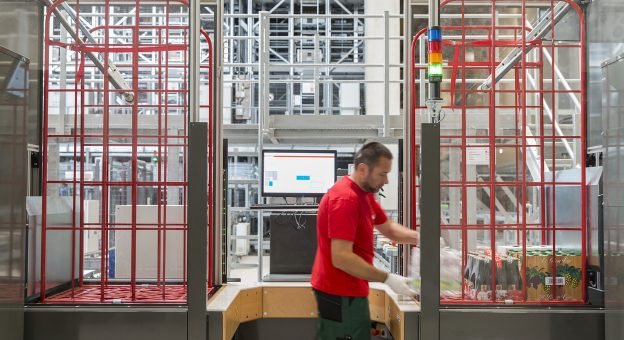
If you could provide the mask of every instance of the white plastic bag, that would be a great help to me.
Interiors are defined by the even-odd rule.
[[[440,297],[444,299],[453,299],[461,297],[462,277],[462,270],[461,253],[458,251],[448,247],[440,248]],[[421,284],[420,267],[421,259],[419,247],[413,247],[411,251],[411,264],[409,270],[409,276],[413,278],[412,286],[420,295]]]

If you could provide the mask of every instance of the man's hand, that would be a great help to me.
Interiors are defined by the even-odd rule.
[[[417,296],[417,292],[409,287],[409,283],[413,280],[412,279],[401,276],[395,274],[389,273],[384,283],[390,287],[395,293],[402,295],[406,295],[414,298]]]
[[[419,232],[409,229],[402,225],[397,223],[391,219],[388,219],[386,222],[380,225],[375,225],[375,228],[379,231],[385,236],[395,242],[400,243],[405,243],[415,245],[420,245],[420,237]]]

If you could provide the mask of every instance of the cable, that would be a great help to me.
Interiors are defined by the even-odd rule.
[[[440,110],[440,115],[435,116],[436,118],[437,119],[433,122],[437,124],[441,123],[441,121],[445,119],[446,115],[446,114],[445,110]]]
[[[294,216],[296,224],[296,229],[298,230],[302,230],[306,228],[306,222],[304,218],[302,224],[302,218],[303,212],[300,211],[298,215],[296,211],[294,215]]]

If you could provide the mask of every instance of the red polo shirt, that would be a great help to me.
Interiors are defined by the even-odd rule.
[[[368,281],[357,278],[333,266],[331,258],[331,239],[340,239],[354,242],[353,252],[372,265],[374,256],[373,241],[373,226],[385,223],[388,218],[379,204],[375,201],[372,193],[365,192],[352,180],[346,175],[332,187],[324,196],[320,202],[317,219],[317,238],[318,244],[311,277],[311,284],[314,289],[330,294],[342,296],[356,296],[361,297],[368,296],[369,292]]]

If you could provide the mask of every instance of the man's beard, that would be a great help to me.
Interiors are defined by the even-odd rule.
[[[372,186],[366,181],[363,185],[363,190],[370,193],[375,193],[379,192],[380,188],[376,188]]]

